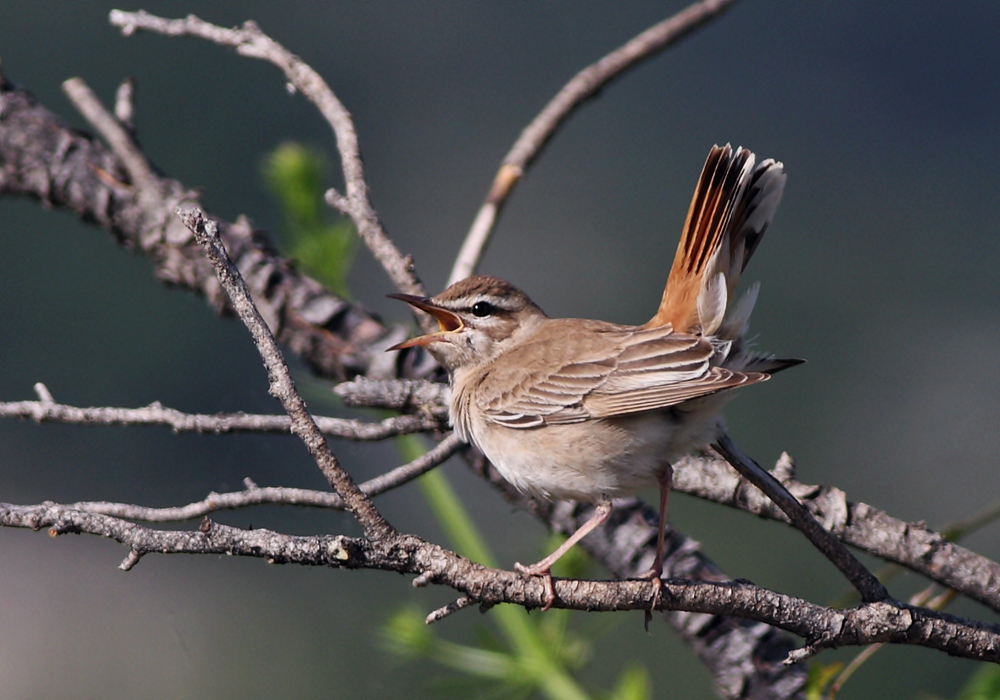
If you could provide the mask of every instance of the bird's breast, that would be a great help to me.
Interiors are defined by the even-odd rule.
[[[657,483],[657,474],[668,464],[671,457],[671,440],[675,427],[670,416],[663,412],[607,419],[595,419],[578,423],[549,425],[524,429],[512,428],[475,417],[465,422],[470,442],[482,451],[506,480],[524,493],[549,499],[596,502],[604,499],[631,495]]]

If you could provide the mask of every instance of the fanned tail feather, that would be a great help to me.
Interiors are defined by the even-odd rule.
[[[670,323],[676,331],[714,335],[722,325],[741,273],[758,245],[780,202],[785,180],[782,163],[769,159],[755,166],[755,154],[743,148],[735,149],[728,145],[713,147],[707,159],[691,202],[680,241],[658,311],[645,327],[650,328]],[[741,312],[749,317],[749,308]]]

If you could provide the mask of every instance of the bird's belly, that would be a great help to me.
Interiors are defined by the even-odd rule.
[[[668,413],[658,412],[560,425],[551,425],[530,429],[518,429],[483,423],[470,425],[472,442],[490,459],[504,478],[522,492],[550,499],[595,502],[603,499],[630,495],[657,483],[657,476],[676,455],[672,443],[675,426]]]

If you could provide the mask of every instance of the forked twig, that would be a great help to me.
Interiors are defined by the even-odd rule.
[[[256,23],[248,21],[238,28],[223,28],[191,15],[183,19],[168,19],[155,16],[144,11],[132,12],[112,10],[108,20],[127,37],[141,30],[172,37],[187,36],[205,39],[217,44],[234,48],[239,55],[268,61],[282,70],[290,85],[305,96],[316,106],[333,130],[341,160],[346,189],[345,197],[336,194],[332,197],[352,219],[360,236],[385,270],[399,291],[411,294],[424,295],[423,286],[413,271],[412,261],[402,254],[386,233],[371,203],[357,135],[350,114],[321,76],[308,64],[260,30]]]
[[[62,86],[64,92],[77,109],[100,134],[123,163],[133,184],[142,192],[154,180],[153,171],[145,155],[138,147],[123,122],[107,110],[82,78],[67,79]]]
[[[886,600],[890,596],[884,585],[856,559],[841,541],[821,526],[807,509],[781,484],[769,473],[741,452],[733,442],[724,429],[713,447],[742,475],[767,495],[788,517],[791,521],[848,579],[858,589],[865,603]]]
[[[248,531],[205,520],[197,530],[156,530],[110,516],[80,512],[55,503],[22,506],[0,503],[0,524],[13,527],[50,528],[50,534],[91,533],[118,541],[130,548],[123,566],[131,566],[145,553],[223,554],[259,558],[278,563],[387,570],[418,575],[434,570],[434,583],[451,587],[490,606],[505,602],[536,609],[544,604],[544,585],[530,577],[477,565],[441,547],[406,534],[386,540],[325,535],[304,537],[287,535],[261,528]],[[890,601],[868,603],[849,610],[834,610],[742,581],[721,582],[665,580],[657,609],[730,615],[766,623],[807,639],[805,649],[789,655],[794,662],[827,647],[865,645],[878,642],[918,645],[973,659],[1000,662],[1000,630],[995,626]],[[591,611],[648,610],[654,591],[648,580],[605,581],[556,579],[556,607]]]

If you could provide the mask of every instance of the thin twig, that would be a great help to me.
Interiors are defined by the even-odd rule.
[[[119,86],[116,92],[114,111],[114,116],[129,133],[134,139],[135,131],[135,100],[136,84],[133,78],[127,76]]]
[[[175,433],[212,433],[217,434],[243,432],[270,433],[290,433],[291,419],[286,415],[268,415],[237,413],[191,414],[163,406],[158,402],[139,408],[97,407],[78,407],[43,401],[0,402],[0,417],[18,417],[29,418],[37,422],[56,422],[70,424],[109,425],[153,425],[170,427]],[[407,434],[439,430],[445,427],[441,420],[426,413],[417,413],[390,417],[377,422],[372,422],[323,416],[312,416],[322,433],[329,436],[362,441],[374,441]]]
[[[288,368],[274,338],[253,302],[245,282],[236,266],[229,257],[214,221],[206,220],[199,209],[191,209],[177,214],[203,247],[215,269],[220,283],[227,294],[233,307],[250,332],[267,369],[269,380],[269,392],[281,402],[291,419],[291,432],[302,439],[313,458],[335,491],[362,526],[367,536],[376,539],[392,538],[397,533],[375,507],[371,501],[358,487],[350,475],[342,468],[307,409],[305,402],[296,390]]]
[[[577,73],[522,132],[517,141],[505,157],[488,193],[462,245],[449,277],[449,285],[473,274],[489,240],[499,213],[513,189],[562,123],[583,103],[625,72],[686,36],[730,7],[736,0],[705,0],[693,4],[670,18],[647,29],[619,48]]]
[[[387,273],[400,292],[421,295],[425,293],[423,287],[413,270],[412,260],[402,254],[386,233],[371,203],[357,136],[350,114],[320,75],[298,57],[267,35],[253,21],[247,21],[239,28],[224,28],[205,21],[193,15],[173,20],[154,16],[144,11],[132,12],[112,10],[108,20],[128,37],[140,29],[172,37],[186,36],[202,38],[217,44],[234,48],[239,55],[268,61],[282,70],[290,85],[309,99],[319,110],[333,130],[341,160],[346,189],[345,197],[334,197],[336,203],[346,208],[363,240]]]
[[[146,507],[130,504],[99,501],[77,502],[66,506],[73,510],[147,522],[176,522],[202,517],[216,511],[236,509],[260,505],[283,505],[326,508],[344,510],[344,501],[335,493],[310,489],[283,487],[259,487],[248,479],[244,490],[224,493],[210,493],[205,499],[182,506],[158,508]],[[408,463],[360,484],[359,489],[369,497],[376,496],[409,482],[444,462],[465,445],[455,434],[450,434],[430,451]]]
[[[407,464],[372,479],[361,485],[361,491],[370,496],[380,494],[397,487],[421,475],[446,460],[467,445],[456,434],[451,433],[436,446],[420,457]]]
[[[724,429],[713,447],[742,475],[767,495],[788,517],[791,521],[848,579],[860,592],[864,601],[868,603],[888,599],[888,593],[882,583],[856,559],[840,540],[820,525],[808,510],[777,480],[739,450]]]
[[[425,624],[429,625],[439,621],[450,615],[463,609],[477,602],[476,599],[469,596],[463,596],[431,612],[425,619]]]
[[[78,110],[101,135],[124,165],[133,184],[142,192],[154,179],[152,170],[146,157],[136,145],[131,135],[119,120],[106,109],[82,78],[72,78],[63,82],[63,91]]]

